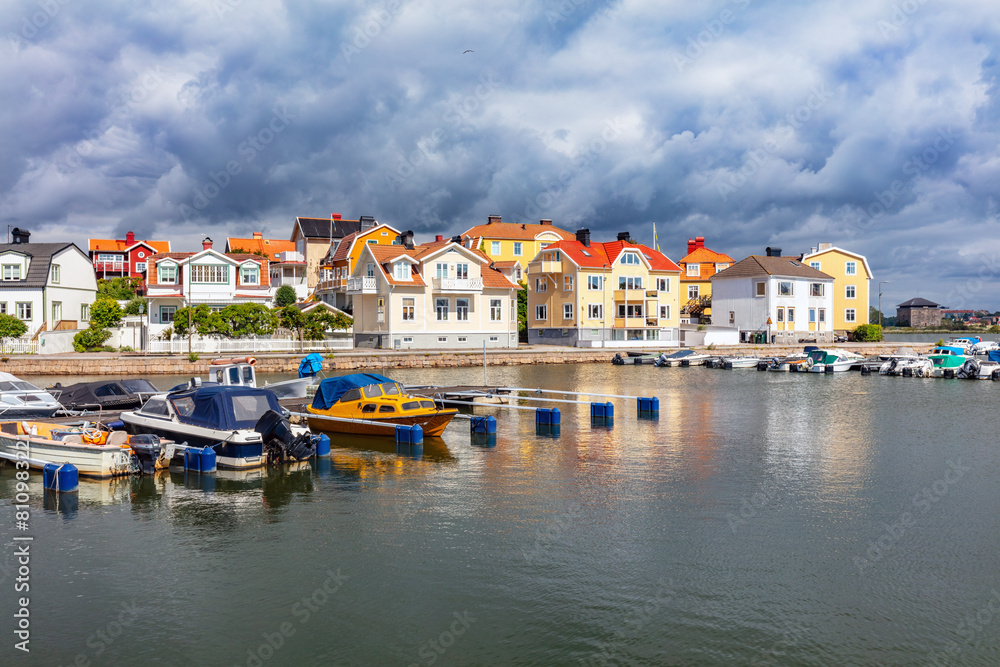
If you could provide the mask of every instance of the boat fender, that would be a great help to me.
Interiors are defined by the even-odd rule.
[[[913,375],[913,369],[910,367],[904,367],[902,370],[902,376],[905,377],[912,377]]]
[[[999,368],[992,370],[991,376],[991,380],[995,381],[1000,380],[1000,368]]]
[[[768,362],[764,361],[759,361],[756,367],[758,371],[766,371],[768,367]]]
[[[954,379],[955,377],[955,373],[954,369],[948,368],[950,369],[945,369],[943,372],[943,377],[946,379]]]
[[[870,375],[872,372],[872,368],[866,365],[861,366],[861,374],[864,375]]]
[[[914,371],[914,375],[919,378],[920,378],[924,377],[925,373],[923,367],[917,367]]]

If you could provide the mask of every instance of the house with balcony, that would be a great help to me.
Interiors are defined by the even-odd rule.
[[[378,224],[372,216],[362,216],[357,220],[346,220],[338,213],[334,213],[328,218],[318,218],[296,217],[290,238],[294,246],[294,250],[303,256],[305,263],[306,281],[308,292],[313,293],[320,278],[320,266],[331,251],[335,252],[344,237],[356,232],[373,228]]]
[[[780,248],[768,247],[764,256],[753,255],[712,276],[712,301],[715,325],[728,326],[738,329],[742,340],[747,341],[755,333],[764,333],[769,341],[779,344],[797,345],[801,342],[820,343],[832,343],[834,339],[833,300],[834,277],[805,264],[797,257],[782,257]]]
[[[472,227],[460,236],[462,243],[468,247],[480,250],[494,263],[494,267],[500,270],[515,282],[523,283],[525,266],[543,248],[562,240],[573,240],[573,234],[553,225],[552,220],[546,219],[540,220],[538,224],[526,223],[503,223],[500,215],[490,215],[486,224]]]
[[[246,253],[222,253],[213,249],[212,239],[205,238],[200,252],[184,252],[158,253],[150,258],[147,293],[150,331],[153,336],[170,326],[178,309],[190,304],[194,306],[205,304],[215,310],[221,310],[228,305],[240,303],[257,303],[270,306],[272,298],[267,259],[258,255]]]
[[[12,231],[12,243],[0,245],[0,313],[11,315],[23,321],[27,327],[26,338],[33,338],[43,331],[85,328],[89,326],[90,308],[97,295],[97,283],[90,257],[73,243],[33,243],[29,242],[30,232],[15,227]]]
[[[396,245],[364,244],[362,254],[347,283],[347,292],[353,299],[354,347],[393,349],[436,349],[497,347],[512,348],[518,345],[518,332],[516,306],[519,287],[500,272],[490,268],[490,260],[480,251],[468,248],[452,240],[443,240],[421,245],[403,244]]]
[[[306,272],[306,264],[304,256],[295,249],[295,243],[289,240],[265,239],[262,232],[253,232],[251,238],[227,238],[225,253],[230,254],[254,254],[268,258],[269,278],[272,294],[283,285],[288,285],[294,288],[298,300],[303,300],[309,296]]]
[[[145,280],[149,257],[155,254],[170,252],[170,241],[162,241],[136,240],[134,232],[128,231],[125,239],[88,239],[89,252],[95,274],[99,279],[108,279],[116,277],[131,277]]]
[[[347,293],[347,282],[356,267],[366,245],[390,245],[407,243],[409,247],[413,247],[413,232],[409,231],[402,235],[399,231],[388,225],[378,224],[368,229],[348,234],[335,245],[331,245],[328,254],[321,264],[319,281],[316,286],[316,295],[320,300],[346,312],[353,312],[352,296]]]
[[[681,318],[684,323],[711,323],[711,299],[712,289],[711,276],[731,266],[734,262],[733,258],[726,254],[717,252],[705,247],[705,238],[700,236],[688,240],[687,253],[678,263],[681,268]]]
[[[589,229],[579,229],[572,241],[563,240],[548,246],[534,256],[527,268],[528,310],[528,343],[589,347],[596,346],[635,347],[648,345],[653,342],[660,347],[679,346],[679,287],[680,267],[662,253],[647,246],[633,242],[628,232],[619,233],[616,242],[591,242]]]
[[[869,323],[869,307],[870,283],[874,276],[865,256],[837,247],[830,243],[820,243],[801,256],[801,261],[811,267],[834,277],[832,323],[835,330],[845,333],[854,329],[859,325]]]

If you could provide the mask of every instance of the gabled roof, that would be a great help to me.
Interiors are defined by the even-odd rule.
[[[600,268],[612,266],[622,253],[629,251],[635,251],[639,253],[649,266],[649,271],[658,271],[681,272],[680,267],[662,253],[646,245],[630,243],[625,241],[617,241],[601,243],[592,243],[588,248],[582,242],[575,240],[575,235],[573,240],[565,240],[553,244],[539,252],[546,252],[558,249],[562,251],[568,258],[581,268]]]
[[[153,269],[158,263],[168,259],[180,264],[185,264],[197,256],[209,254],[230,260],[234,265],[239,266],[249,261],[263,266],[259,276],[260,285],[244,285],[237,279],[236,288],[240,290],[251,290],[262,287],[267,288],[270,283],[269,273],[266,269],[266,259],[260,256],[246,253],[222,253],[213,249],[202,250],[195,252],[181,252],[159,253],[148,258],[150,268],[147,272],[147,284],[152,286],[159,285],[157,271]]]
[[[266,254],[269,260],[274,261],[278,261],[278,253],[284,252],[295,251],[295,246],[294,242],[287,240],[256,238],[227,238],[227,249],[230,251],[237,249],[253,253],[260,252]]]
[[[832,276],[812,268],[793,257],[751,256],[714,275],[710,280],[770,276],[782,276],[826,280],[833,280]]]
[[[832,246],[809,254],[803,254],[802,261],[807,262],[821,255],[832,252],[837,252],[859,259],[863,264],[869,278],[874,278],[874,275],[867,261],[866,257],[858,253],[846,250],[836,246]]]
[[[26,255],[31,258],[25,277],[20,280],[3,282],[4,288],[17,287],[42,288],[47,284],[52,257],[65,249],[70,248],[76,249],[89,261],[89,257],[72,243],[21,243],[19,244],[0,244],[0,254],[7,252],[16,252]]]
[[[343,237],[336,251],[330,261],[338,261],[346,259],[352,250],[354,245],[358,238],[368,235],[370,233],[383,228],[394,234],[393,238],[399,235],[399,231],[386,224],[379,224],[374,227],[366,230],[353,232]]]
[[[488,268],[490,261],[482,251],[468,249],[449,241],[426,243],[410,248],[398,245],[369,245],[365,248],[374,258],[380,271],[390,285],[413,286],[427,286],[416,266],[411,271],[412,281],[398,281],[393,278],[391,270],[386,270],[384,266],[404,257],[422,264],[426,260],[432,260],[441,250],[445,250],[450,245],[478,258],[483,265],[481,271],[484,288],[501,289],[520,289],[519,285],[510,281],[500,270]]]
[[[462,234],[462,238],[470,238],[477,239],[482,238],[510,240],[534,240],[541,234],[546,232],[553,233],[563,239],[575,239],[574,234],[550,224],[513,223],[493,222],[487,224],[474,226]]]
[[[297,217],[296,223],[302,235],[307,238],[330,239],[340,239],[349,234],[359,231],[361,224],[359,220],[348,220],[340,219]]]
[[[139,245],[143,245],[151,249],[155,253],[170,252],[170,241],[153,241],[135,240],[130,244],[124,239],[89,239],[89,250],[92,252],[125,252]]]
[[[699,247],[681,259],[678,264],[699,263],[728,263],[732,264],[735,260],[727,254],[713,251],[705,247]]]
[[[935,308],[940,307],[940,304],[921,298],[914,298],[896,306],[899,308]]]

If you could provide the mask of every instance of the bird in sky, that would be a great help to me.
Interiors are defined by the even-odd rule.
[[[463,51],[463,55],[467,53],[469,53],[474,52],[474,51],[470,49]]]

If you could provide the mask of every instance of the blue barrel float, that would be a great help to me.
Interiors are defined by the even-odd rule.
[[[536,408],[536,424],[541,425],[557,425],[561,423],[561,414],[559,408]]]
[[[217,459],[215,450],[207,446],[203,448],[188,447],[184,452],[184,464],[186,469],[193,472],[202,472],[204,473],[215,472],[217,468]]]
[[[497,426],[495,417],[491,416],[473,416],[470,420],[470,433],[492,434],[496,433]]]
[[[658,418],[659,408],[659,399],[656,397],[638,397],[637,402],[637,414],[639,418],[654,419]]]
[[[395,426],[395,439],[397,443],[404,444],[423,444],[423,432],[422,428],[419,424],[409,425],[401,424]]]
[[[78,469],[71,464],[67,463],[62,464],[48,463],[43,466],[43,485],[46,491],[55,491],[61,493],[74,493],[79,491],[79,476]]]
[[[320,434],[316,442],[316,456],[322,458],[331,456],[331,442],[329,436],[325,434]]]

